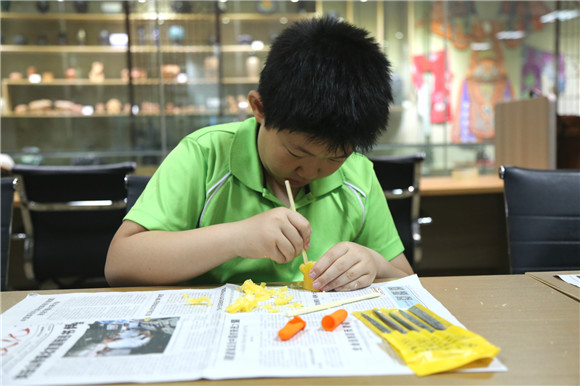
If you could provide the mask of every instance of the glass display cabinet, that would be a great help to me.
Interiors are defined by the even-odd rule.
[[[561,52],[561,67],[554,66],[555,24],[545,17],[558,8],[555,1],[532,2],[366,1],[171,1],[2,1],[1,14],[1,150],[20,163],[57,165],[109,163],[130,160],[137,161],[139,169],[152,171],[182,137],[204,126],[248,117],[247,93],[256,86],[271,42],[284,27],[299,19],[325,15],[341,18],[369,30],[392,62],[395,99],[387,132],[372,153],[393,155],[426,152],[423,175],[447,175],[456,167],[476,166],[484,173],[494,173],[493,105],[507,98],[527,97],[530,88],[575,93],[571,85],[577,78],[578,52]],[[559,77],[565,69],[571,78],[564,89]]]

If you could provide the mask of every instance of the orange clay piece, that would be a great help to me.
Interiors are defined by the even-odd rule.
[[[283,328],[279,330],[278,335],[281,340],[285,341],[291,338],[295,335],[300,331],[306,327],[306,323],[303,319],[298,316],[296,316],[288,322]]]
[[[345,309],[339,309],[333,313],[324,317],[321,322],[323,329],[327,331],[332,331],[345,320],[348,314]]]
[[[310,261],[306,264],[302,264],[298,267],[304,276],[303,287],[303,289],[316,292],[320,292],[312,287],[313,281],[308,275],[311,269],[315,263],[314,261]]]

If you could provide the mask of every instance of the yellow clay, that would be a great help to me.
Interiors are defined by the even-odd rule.
[[[318,292],[318,290],[315,290],[312,286],[313,281],[308,275],[315,262],[311,261],[309,261],[309,262],[305,264],[301,264],[299,268],[303,275],[304,275],[303,288],[307,290],[312,291]]]
[[[198,305],[203,303],[201,302],[207,302],[208,307],[211,303],[209,298],[205,296],[201,296],[203,297],[195,298],[187,298],[186,302],[191,305]]]
[[[230,313],[245,312],[249,312],[259,307],[273,313],[278,312],[280,309],[272,304],[267,304],[259,305],[260,302],[271,301],[278,306],[286,306],[300,308],[302,305],[298,303],[290,303],[294,296],[287,294],[288,287],[284,287],[271,289],[267,288],[266,283],[261,283],[260,285],[256,285],[251,279],[247,279],[239,289],[239,290],[245,294],[239,298],[226,308],[226,311]]]
[[[274,299],[274,303],[277,305],[285,305],[289,303],[293,298],[293,295],[289,295],[286,297],[279,297]]]

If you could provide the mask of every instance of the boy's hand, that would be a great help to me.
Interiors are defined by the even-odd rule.
[[[259,214],[239,222],[241,226],[240,239],[241,251],[240,256],[245,258],[256,259],[266,257],[278,263],[286,263],[292,260],[301,253],[303,249],[308,249],[310,246],[310,235],[312,230],[310,224],[307,219],[300,214],[284,207],[279,207]]]
[[[376,252],[368,248],[352,242],[341,242],[328,250],[316,263],[310,271],[310,277],[314,279],[313,288],[323,291],[344,291],[360,289],[369,286],[374,280],[378,273],[380,268],[377,264],[376,256]]]

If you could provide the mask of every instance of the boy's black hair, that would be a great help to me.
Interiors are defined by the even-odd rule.
[[[303,132],[309,134],[313,140],[327,144],[330,151],[345,150],[366,151],[371,149],[378,137],[386,128],[389,115],[389,105],[392,101],[390,64],[376,42],[369,36],[367,31],[337,19],[326,17],[297,22],[283,31],[273,43],[265,65],[261,73],[258,90],[260,94],[267,128]]]

